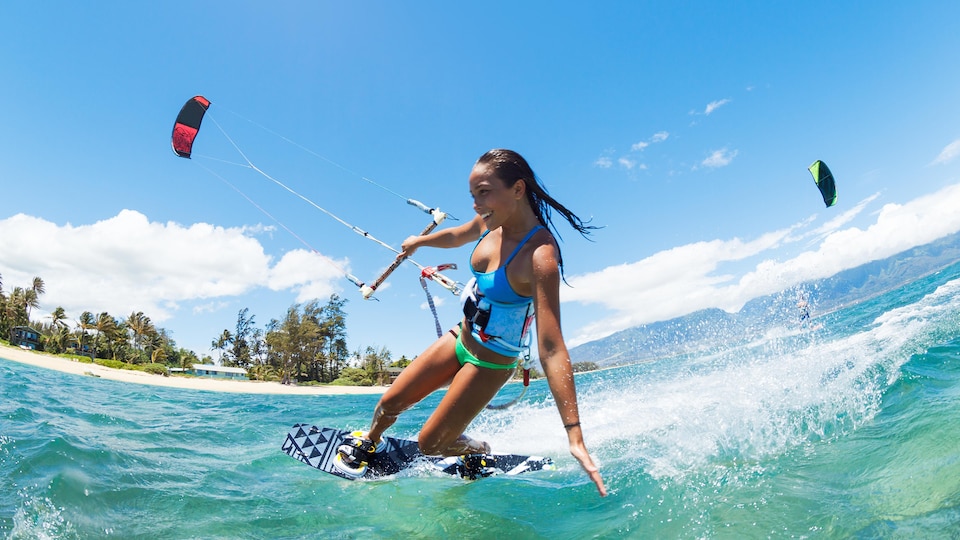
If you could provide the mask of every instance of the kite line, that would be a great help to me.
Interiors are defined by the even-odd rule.
[[[290,187],[256,165],[223,128],[211,115],[211,120],[230,144],[243,159],[244,163],[237,163],[207,156],[203,157],[232,165],[248,168],[361,236],[374,242],[396,254],[394,261],[374,280],[368,284],[348,272],[329,257],[325,256],[227,179],[202,164],[197,164],[223,182],[310,250],[331,265],[359,289],[364,299],[374,299],[373,294],[404,261],[409,262],[420,269],[420,283],[426,295],[435,322],[438,338],[443,334],[435,304],[426,283],[427,279],[433,281],[456,295],[460,295],[464,285],[444,275],[441,271],[458,268],[452,263],[428,267],[414,261],[403,252],[376,238],[366,231],[346,221]],[[190,159],[193,152],[193,144],[199,132],[201,123],[212,102],[198,95],[187,101],[182,108],[174,125],[171,141],[174,152],[181,157]],[[290,139],[238,114],[232,113],[240,118],[308,153],[401,199],[431,216],[431,221],[419,234],[425,235],[431,232],[447,218],[456,219],[437,208],[432,208],[421,202],[404,196],[317,153]],[[517,397],[503,404],[487,404],[486,409],[501,410],[510,407],[521,400],[529,387],[531,362],[529,341],[523,356],[523,389]]]
[[[425,266],[408,257],[401,251],[375,237],[368,232],[346,221],[290,187],[256,165],[236,143],[217,121],[211,115],[211,120],[241,157],[245,163],[238,163],[212,158],[218,161],[251,169],[273,183],[359,235],[372,241],[396,254],[394,261],[374,280],[368,284],[351,274],[321,253],[237,187],[207,167],[202,167],[230,187],[314,253],[319,255],[359,288],[363,299],[373,299],[373,294],[404,261],[409,262],[421,270],[421,279],[430,279],[456,295],[460,295],[463,285],[441,273],[440,269],[455,269],[456,265],[442,265],[442,268]],[[174,152],[181,157],[190,159],[193,153],[193,145],[211,102],[202,96],[195,96],[184,104],[174,125],[171,141]],[[432,216],[432,220],[420,234],[429,234],[447,218],[456,219],[437,208],[432,208],[417,200],[406,197],[364,176],[358,174],[315,152],[261,125],[237,114],[241,118],[263,129],[289,143],[375,186],[403,199],[409,204]],[[436,319],[437,315],[431,298],[427,290],[429,303]]]

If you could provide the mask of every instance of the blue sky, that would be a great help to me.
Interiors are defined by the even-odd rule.
[[[217,125],[261,168],[323,208],[395,247],[430,221],[396,195],[414,198],[465,220],[473,215],[466,180],[473,162],[489,148],[507,147],[521,152],[557,199],[602,228],[590,243],[560,223],[569,288],[562,289],[564,334],[571,346],[638,324],[667,319],[710,306],[736,311],[747,300],[920,245],[960,229],[960,76],[956,67],[960,5],[954,2],[605,2],[61,2],[8,4],[0,21],[0,101],[5,104],[5,129],[0,130],[0,269],[5,291],[44,278],[41,314],[63,306],[74,319],[84,310],[123,317],[141,310],[183,346],[204,354],[222,329],[233,329],[239,309],[248,308],[261,328],[293,304],[338,293],[347,299],[349,347],[388,347],[396,357],[417,355],[436,335],[413,265],[400,268],[373,301],[364,301],[336,266],[371,282],[394,254],[356,234],[246,167]],[[183,102],[200,93],[213,102],[189,162],[170,150],[171,126]],[[806,167],[819,158],[830,165],[841,195],[837,206],[825,210]],[[421,250],[415,259],[422,264],[459,263],[451,277],[466,282],[467,247],[453,251]],[[459,310],[455,297],[434,286],[444,326],[454,325]],[[226,184],[226,180],[323,255],[315,254]]]

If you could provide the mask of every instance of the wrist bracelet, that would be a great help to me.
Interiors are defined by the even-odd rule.
[[[580,421],[576,421],[578,422],[568,424],[564,424],[564,426],[563,427],[568,430],[574,427],[580,426],[581,425]]]

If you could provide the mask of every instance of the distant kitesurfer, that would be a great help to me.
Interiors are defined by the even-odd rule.
[[[561,214],[574,229],[585,236],[593,229],[547,193],[524,158],[514,151],[497,149],[485,153],[475,164],[469,177],[469,188],[477,215],[470,222],[426,235],[409,237],[402,245],[403,254],[410,256],[420,247],[455,248],[476,241],[469,263],[474,276],[462,296],[464,319],[435,342],[406,367],[376,405],[369,433],[357,432],[338,449],[338,461],[349,467],[359,468],[371,458],[383,433],[396,421],[398,415],[447,383],[447,392],[420,431],[418,441],[421,451],[426,455],[465,456],[490,453],[490,444],[467,437],[463,432],[505,384],[518,365],[532,320],[536,319],[539,358],[568,436],[570,450],[603,497],[607,494],[604,482],[584,443],[570,358],[561,333],[559,287],[562,276],[562,256],[552,230],[551,209]]]
[[[801,299],[797,305],[799,312],[799,320],[802,325],[806,323],[810,317],[809,303],[805,300]]]

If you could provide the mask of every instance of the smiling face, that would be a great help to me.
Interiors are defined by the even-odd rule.
[[[482,218],[487,228],[491,230],[501,226],[516,214],[517,210],[521,204],[525,204],[525,193],[523,180],[518,180],[509,186],[495,175],[492,168],[484,164],[479,164],[474,167],[469,178],[469,189],[474,201],[474,209]]]

